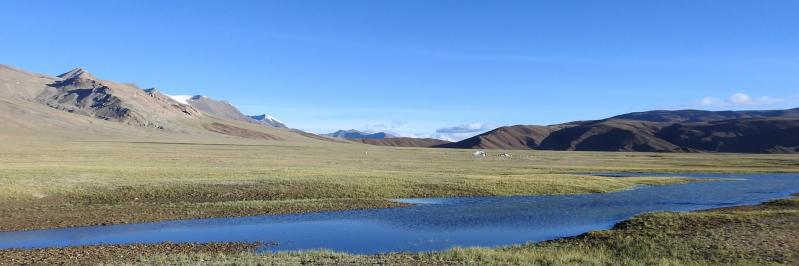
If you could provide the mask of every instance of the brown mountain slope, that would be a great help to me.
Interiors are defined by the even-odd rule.
[[[693,151],[730,152],[753,153],[799,153],[799,118],[793,117],[785,118],[760,118],[717,121],[705,123],[674,124],[664,128],[657,133],[657,137]]]
[[[558,127],[537,126],[517,125],[515,126],[501,127],[486,133],[454,143],[449,143],[435,146],[442,148],[473,148],[496,149],[518,149],[537,148],[546,137]]]
[[[784,110],[741,111],[715,111],[693,110],[680,110],[672,111],[660,110],[630,113],[616,116],[609,119],[619,119],[665,123],[683,123],[706,122],[735,119],[758,118],[791,117],[799,117],[799,108],[794,109]]]
[[[396,138],[392,138],[376,139],[372,138],[362,139],[349,139],[349,140],[366,144],[381,146],[404,147],[431,147],[450,143],[450,142],[443,140],[427,138],[411,138],[400,137]]]
[[[680,151],[678,147],[653,135],[663,126],[658,124],[635,121],[613,120],[594,123],[587,123],[569,127],[554,131],[541,142],[537,149],[546,150],[568,150],[591,151],[642,151],[655,152]]]
[[[216,122],[212,123],[204,124],[203,127],[210,131],[226,135],[242,137],[243,138],[257,139],[272,140],[284,140],[277,136],[260,131],[253,130],[239,127],[227,124]]]
[[[131,141],[188,143],[192,142],[207,143],[248,143],[272,141],[323,143],[319,138],[285,129],[278,129],[257,124],[208,116],[191,106],[182,104],[154,89],[143,90],[131,84],[124,84],[98,79],[82,69],[74,69],[57,77],[33,73],[0,64],[0,140],[17,139],[28,139],[60,141]]]
[[[239,121],[246,122],[250,122],[250,118],[243,114],[235,107],[226,101],[216,100],[205,96],[197,95],[187,100],[190,105],[206,114],[222,119]]]
[[[278,128],[287,128],[286,125],[274,118],[265,114],[254,116],[248,116],[244,114],[237,108],[228,102],[223,100],[217,100],[206,96],[196,95],[186,100],[187,104],[199,110],[204,114],[227,120],[231,120],[251,123]]]
[[[296,129],[289,129],[290,131],[303,136],[314,139],[326,142],[345,143],[352,143],[348,141],[343,139],[331,137],[323,135],[319,135],[311,133]]]
[[[517,126],[503,127],[459,142],[436,146],[450,148],[515,149],[598,151],[684,152],[735,152],[758,153],[799,153],[799,109],[767,111],[743,111],[739,113],[732,111],[717,112],[707,111],[658,111],[627,114],[604,120],[571,122],[566,124],[547,126]],[[735,119],[725,119],[729,117],[740,117]],[[668,122],[652,122],[647,120],[662,121]],[[684,122],[696,120],[701,122]],[[712,120],[718,118],[725,120]]]
[[[13,137],[32,138],[73,138],[87,136],[140,136],[142,132],[141,128],[131,128],[117,123],[55,109],[42,103],[38,97],[44,93],[52,93],[53,88],[48,85],[63,79],[29,72],[9,66],[0,65],[0,139]]]
[[[0,98],[10,99],[33,100],[47,89],[48,85],[58,80],[58,78],[32,73],[13,67],[4,65],[0,65]]]
[[[36,99],[50,107],[68,112],[106,120],[120,122],[131,125],[164,129],[170,128],[171,119],[178,118],[195,118],[201,116],[200,112],[193,108],[184,106],[155,90],[143,90],[131,85],[99,80],[84,70],[77,68],[58,76],[58,79],[47,85],[44,91]]]

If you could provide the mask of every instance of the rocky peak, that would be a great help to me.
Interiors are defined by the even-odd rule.
[[[79,67],[71,70],[67,72],[57,76],[58,77],[66,80],[71,79],[79,78],[83,79],[87,79],[96,80],[96,78],[91,74],[84,69]]]
[[[152,95],[153,94],[157,94],[161,92],[156,88],[151,88],[143,90],[147,93]]]

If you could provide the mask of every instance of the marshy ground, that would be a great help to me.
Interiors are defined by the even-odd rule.
[[[511,153],[513,157],[474,158],[469,150],[411,148],[391,148],[337,143],[323,144],[206,144],[200,143],[3,141],[0,145],[0,213],[0,231],[6,231],[193,218],[254,215],[402,206],[386,199],[397,198],[451,196],[600,193],[627,189],[640,184],[663,184],[695,181],[682,178],[617,178],[579,175],[583,173],[611,172],[799,172],[799,157],[788,155],[675,154],[525,151],[492,151],[488,153]],[[796,206],[770,207],[779,209],[766,211],[756,208],[748,212],[710,214],[706,213],[644,215],[632,221],[653,221],[618,229],[606,237],[601,233],[543,244],[497,249],[469,249],[427,254],[401,254],[363,257],[326,252],[261,256],[233,249],[237,255],[229,258],[229,250],[187,250],[179,252],[146,253],[152,255],[144,261],[177,262],[182,258],[220,261],[309,262],[318,264],[384,262],[400,263],[433,262],[440,264],[538,262],[578,262],[592,258],[588,263],[624,262],[621,257],[629,257],[629,262],[689,261],[688,253],[661,254],[659,248],[678,249],[669,239],[685,236],[671,235],[646,235],[650,227],[659,224],[666,226],[697,217],[714,221],[738,220],[742,214],[753,215],[750,220],[766,229],[760,230],[730,227],[730,235],[782,233],[796,225]],[[711,244],[736,239],[720,234],[705,236]],[[756,258],[740,258],[744,261],[763,259],[772,262],[796,257],[780,258],[764,255]],[[709,253],[699,256],[711,263],[724,256]],[[2,251],[0,258],[8,258],[23,251]],[[71,248],[60,253],[83,252],[84,248]],[[764,234],[762,239],[778,239]],[[779,223],[770,223],[779,219],[787,219]]]
[[[641,215],[616,225],[612,230],[596,231],[576,237],[496,249],[482,248],[455,249],[429,253],[400,253],[363,256],[325,251],[254,254],[255,244],[239,243],[205,244],[175,244],[94,246],[56,249],[18,250],[0,250],[0,256],[6,264],[61,264],[66,265],[83,264],[162,265],[194,265],[200,263],[210,265],[434,265],[753,265],[776,264],[796,265],[799,260],[799,196],[790,199],[778,200],[755,206],[735,207],[688,213],[657,213]]]
[[[233,145],[108,142],[2,142],[0,157],[0,216],[0,231],[124,223],[177,219],[309,212],[314,211],[392,207],[402,206],[385,199],[418,197],[597,193],[621,190],[641,184],[687,182],[692,180],[676,178],[620,178],[585,176],[578,173],[635,171],[646,172],[720,172],[799,171],[799,160],[793,156],[775,155],[669,154],[509,151],[514,157],[474,158],[469,150],[394,148],[332,143],[327,145]]]

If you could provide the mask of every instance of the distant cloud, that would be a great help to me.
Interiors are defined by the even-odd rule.
[[[389,133],[397,137],[416,138],[428,138],[444,140],[448,141],[455,142],[468,138],[472,136],[472,134],[461,133],[459,134],[419,134],[403,132],[391,132]]]
[[[752,102],[752,98],[748,94],[740,93],[735,93],[729,97],[729,101],[734,104],[751,104]]]
[[[476,122],[457,126],[438,128],[434,134],[426,134],[412,133],[392,130],[386,132],[398,137],[419,138],[429,138],[438,139],[455,142],[495,129],[497,125]]]
[[[456,136],[457,135],[451,135],[453,134],[447,135],[438,134],[430,137],[433,138],[447,141],[454,142],[455,142],[471,137],[466,135],[460,134]]]
[[[724,103],[724,101],[720,99],[713,97],[704,97],[699,101],[699,105],[704,106],[710,106],[723,105]]]
[[[367,129],[376,131],[393,130],[397,129],[397,128],[407,124],[407,121],[404,121],[394,120],[389,123],[367,124],[366,127]]]
[[[731,95],[726,99],[722,99],[710,96],[702,98],[698,101],[698,105],[704,107],[742,107],[767,106],[779,104],[787,102],[790,99],[777,98],[765,96],[754,97],[745,93],[738,92]]]
[[[484,132],[495,128],[494,125],[479,123],[477,123],[473,123],[462,125],[456,126],[437,129],[435,133],[446,134],[470,133]]]
[[[476,122],[467,124],[449,127],[442,128],[436,129],[436,134],[432,137],[435,138],[451,141],[458,141],[495,129],[498,125]]]
[[[428,134],[419,134],[404,132],[392,132],[394,131],[388,133],[398,137],[415,138],[438,138],[434,135]]]

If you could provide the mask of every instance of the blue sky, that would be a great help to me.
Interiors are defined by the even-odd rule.
[[[270,113],[295,128],[321,133],[348,128],[382,130],[414,135],[459,138],[499,125],[544,124],[600,118],[627,112],[655,109],[765,109],[799,107],[799,1],[649,1],[643,0],[579,1],[348,1],[68,1],[0,0],[0,63],[53,75],[80,65],[101,78],[159,88],[171,94],[200,94],[228,100],[248,114]]]

